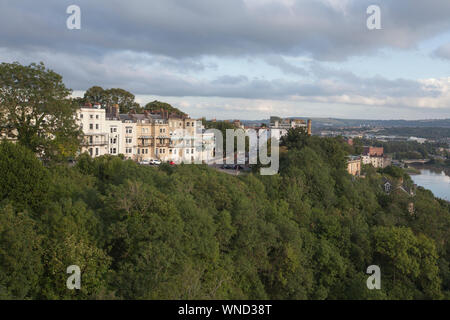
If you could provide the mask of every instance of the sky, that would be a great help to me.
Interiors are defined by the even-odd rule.
[[[62,75],[66,86],[72,89],[74,96],[81,96],[90,87],[96,85],[106,88],[123,88],[136,95],[136,101],[142,104],[155,100],[167,102],[195,117],[254,120],[265,119],[271,116],[326,117],[364,119],[427,119],[450,118],[450,0],[444,0],[201,0],[44,0],[0,0],[0,62],[28,64],[41,61],[49,68]],[[70,15],[66,11],[69,5],[77,5],[81,12],[81,29],[67,29],[66,22]],[[367,8],[371,5],[379,5],[381,29],[369,29]]]

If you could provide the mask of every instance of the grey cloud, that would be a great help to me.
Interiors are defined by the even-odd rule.
[[[320,63],[311,63],[307,65],[307,70],[313,77],[309,79],[298,80],[251,78],[246,75],[221,75],[208,79],[192,75],[188,76],[183,70],[169,69],[165,66],[160,65],[161,59],[148,57],[152,62],[145,61],[141,66],[139,60],[130,62],[130,53],[109,55],[103,60],[99,60],[92,57],[75,54],[57,53],[46,51],[34,52],[32,56],[16,51],[5,50],[0,48],[0,57],[5,61],[10,62],[18,60],[25,65],[34,61],[48,61],[47,66],[64,75],[64,80],[69,88],[82,91],[94,85],[100,85],[106,87],[120,87],[130,91],[135,94],[186,97],[212,97],[258,99],[289,99],[293,96],[314,97],[320,96],[324,98],[345,95],[362,96],[370,98],[411,97],[437,97],[442,94],[441,88],[428,84],[427,90],[423,90],[423,84],[415,80],[399,79],[391,80],[379,76],[367,78],[359,77],[348,71],[323,67]]]
[[[383,30],[369,31],[366,27],[366,8],[373,0],[352,0],[341,10],[336,10],[325,0],[271,1],[240,0],[214,1],[192,0],[188,1],[158,0],[145,2],[136,0],[121,1],[117,0],[76,1],[82,10],[82,30],[73,31],[65,29],[66,9],[73,1],[65,0],[34,1],[24,0],[20,1],[2,1],[0,13],[0,46],[22,48],[45,46],[68,52],[90,53],[96,55],[113,50],[129,50],[179,58],[206,55],[224,56],[266,54],[278,54],[291,55],[308,54],[318,59],[331,60],[344,59],[350,55],[364,54],[383,47],[407,48],[415,45],[421,40],[449,29],[450,2],[446,0],[412,0],[380,1]],[[282,67],[282,62],[275,62]]]
[[[448,43],[436,49],[433,53],[436,56],[440,58],[450,60],[450,43]]]
[[[278,68],[283,72],[287,74],[292,74],[304,76],[309,75],[309,73],[306,69],[293,65],[289,63],[282,57],[278,55],[268,55],[270,56],[266,56],[265,61],[268,64],[274,66]]]

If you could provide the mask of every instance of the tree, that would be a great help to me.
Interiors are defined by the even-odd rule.
[[[305,129],[303,128],[298,127],[296,128],[290,128],[285,135],[281,137],[280,145],[285,146],[289,149],[294,149],[292,148],[301,149],[306,143],[306,141],[309,137]]]
[[[36,210],[44,205],[48,197],[48,189],[50,181],[48,171],[40,162],[31,151],[22,146],[7,142],[0,143],[0,201],[7,200],[11,202],[18,208],[22,209],[30,208]]]
[[[125,113],[129,112],[130,110],[136,107],[134,99],[135,99],[135,96],[131,93],[123,89],[119,88],[114,88],[106,90],[105,91],[105,99],[104,104],[109,105],[118,104],[120,108],[121,111]]]
[[[410,228],[402,227],[375,227],[374,233],[375,253],[386,274],[385,279],[388,279],[388,289],[392,289],[392,298],[405,298],[394,296],[399,293],[404,294],[405,291],[410,291],[411,298],[441,298],[442,294],[440,290],[441,281],[438,276],[439,270],[437,264],[438,257],[434,241],[428,238],[424,235],[415,236]],[[414,295],[413,287],[420,288],[422,292],[418,291]],[[407,289],[401,292],[402,287]],[[415,282],[415,286],[411,285]]]
[[[37,233],[37,223],[25,213],[19,213],[9,204],[0,208],[0,299],[26,299],[35,298],[39,288],[38,283],[43,271],[41,259],[42,251],[41,242],[42,238]]]
[[[105,91],[102,87],[98,86],[93,86],[86,91],[83,99],[85,103],[89,102],[90,103],[96,103],[105,104],[105,100],[106,96]]]
[[[59,159],[73,156],[79,147],[81,133],[75,118],[76,107],[70,96],[71,90],[65,87],[60,75],[46,68],[43,63],[24,66],[17,63],[0,63],[0,133],[7,136],[47,159]]]
[[[162,109],[163,110],[168,111],[169,114],[172,113],[176,114],[180,116],[184,116],[188,115],[177,108],[176,108],[167,103],[155,100],[155,101],[146,104],[144,108],[146,110],[153,112],[157,112]]]
[[[104,106],[118,104],[121,112],[126,113],[133,109],[140,112],[140,105],[135,102],[135,96],[131,93],[123,89],[119,88],[104,89],[99,86],[93,86],[86,91],[82,102],[91,104],[98,103]]]

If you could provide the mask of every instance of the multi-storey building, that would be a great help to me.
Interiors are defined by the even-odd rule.
[[[361,174],[361,157],[359,156],[349,156],[347,160],[347,170],[351,175],[358,176]]]
[[[84,107],[80,108],[77,112],[77,120],[84,134],[84,138],[81,147],[81,152],[88,152],[91,156],[95,157],[107,154],[109,153],[109,138],[105,109],[102,109],[98,103],[93,106],[88,104]]]
[[[377,147],[365,146],[364,148],[363,155],[372,156],[377,156],[379,157],[384,155],[384,148],[382,147]]]
[[[373,167],[378,168],[384,168],[391,165],[392,161],[392,159],[386,155],[384,155],[384,148],[382,147],[373,147],[365,146],[364,149],[362,157],[362,163],[365,164],[371,164]]]
[[[127,114],[120,114],[118,105],[109,106],[105,109],[98,105],[87,105],[77,111],[77,117],[85,136],[81,152],[87,152],[94,157],[106,154],[116,155],[123,154],[126,158],[139,161],[157,159],[164,161],[185,162],[189,163],[202,161],[203,157],[211,159],[214,153],[214,136],[206,134],[207,142],[203,142],[203,127],[200,120],[195,120],[188,117],[172,114],[162,110],[158,113],[151,113],[146,111],[142,114],[131,113]]]
[[[362,155],[362,163],[365,164],[371,164],[373,167],[378,168],[384,168],[391,165],[392,161],[393,160],[389,157],[385,155],[381,156],[376,156]]]

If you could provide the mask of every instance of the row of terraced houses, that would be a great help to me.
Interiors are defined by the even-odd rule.
[[[214,135],[205,131],[201,121],[183,115],[171,114],[164,110],[151,113],[146,111],[142,114],[131,113],[121,114],[117,105],[103,107],[99,104],[88,104],[77,111],[77,120],[84,134],[84,140],[82,144],[81,152],[87,152],[93,157],[101,156],[106,154],[115,155],[123,154],[127,159],[138,161],[157,159],[163,161],[185,162],[190,163],[196,161],[208,161],[214,157]]]

